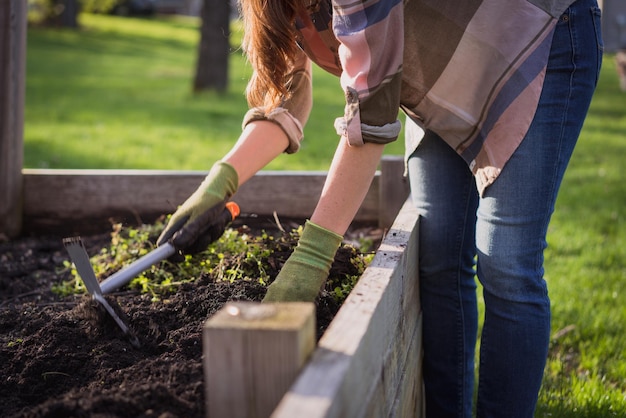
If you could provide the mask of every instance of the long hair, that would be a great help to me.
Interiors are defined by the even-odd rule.
[[[289,77],[298,48],[296,40],[295,20],[299,9],[304,7],[303,0],[239,0],[244,27],[243,50],[252,66],[254,73],[247,86],[246,94],[249,105],[253,107],[265,107],[269,111],[279,106],[288,96]]]

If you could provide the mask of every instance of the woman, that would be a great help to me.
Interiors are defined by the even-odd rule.
[[[333,257],[369,186],[385,144],[396,139],[401,128],[396,116],[400,107],[407,115],[407,164],[413,200],[420,211],[420,285],[423,314],[424,372],[427,417],[470,417],[474,383],[474,352],[477,336],[476,275],[484,287],[486,317],[481,341],[477,412],[478,417],[532,417],[547,356],[550,326],[550,306],[542,270],[546,233],[559,186],[584,120],[596,83],[602,58],[599,9],[595,0],[425,0],[357,2],[330,0],[241,0],[245,29],[244,48],[255,71],[247,90],[251,110],[245,115],[243,133],[233,148],[212,170],[197,191],[175,212],[158,242],[172,241],[182,252],[211,240],[205,232],[234,191],[281,152],[297,152],[311,105],[311,61],[339,76],[346,100],[345,114],[334,122],[340,139],[319,203],[304,229],[298,245],[269,289],[264,301],[314,301],[327,276]]]

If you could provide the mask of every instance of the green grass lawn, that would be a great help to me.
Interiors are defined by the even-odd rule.
[[[94,15],[82,15],[80,21],[84,27],[80,31],[40,29],[31,28],[28,34],[25,131],[25,168],[117,168],[195,170],[206,170],[227,152],[241,131],[241,120],[247,108],[244,92],[250,69],[238,48],[240,34],[235,26],[229,67],[230,79],[228,92],[221,94],[214,93],[192,94],[198,36],[198,21],[190,18],[172,18],[155,20],[133,19]],[[343,97],[337,78],[317,69],[314,74],[315,90],[315,106],[305,130],[305,138],[300,153],[281,156],[267,168],[273,169],[326,170],[338,139],[333,127],[334,118],[343,114]],[[387,148],[387,154],[402,154],[402,140]]]
[[[250,69],[237,50],[239,32],[235,32],[230,70],[230,86],[227,93],[192,95],[191,90],[198,37],[197,20],[182,18],[147,20],[85,15],[81,17],[82,31],[30,29],[28,34],[25,145],[25,168],[106,168],[206,170],[228,150],[239,134],[242,115],[246,109],[244,90]],[[537,417],[626,417],[626,188],[623,169],[626,153],[626,94],[619,91],[612,57],[607,55],[597,93],[562,188],[548,236],[549,247],[546,252],[546,274],[553,305],[553,341],[537,413]],[[280,156],[268,169],[327,170],[338,139],[332,126],[334,118],[343,112],[343,98],[336,78],[315,70],[315,107],[305,131],[305,141],[299,154]],[[388,146],[387,154],[403,154],[402,140]]]
[[[608,55],[604,61],[600,82],[581,136],[563,183],[549,232],[545,269],[553,306],[553,339],[537,417],[626,417],[626,185],[623,169],[626,155],[626,93],[619,90],[613,57]]]

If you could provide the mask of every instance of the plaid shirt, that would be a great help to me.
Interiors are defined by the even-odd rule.
[[[399,133],[398,108],[421,127],[435,132],[464,158],[475,175],[480,192],[492,183],[525,135],[533,118],[542,88],[554,28],[559,17],[574,0],[312,0],[306,12],[299,16],[296,27],[301,35],[298,40],[304,54],[321,67],[339,76],[346,100],[345,113],[335,123],[338,133],[353,146],[365,142],[386,143],[396,140]],[[292,128],[286,128],[295,152],[299,143],[298,130],[306,121],[310,99],[310,71],[308,59],[299,59],[292,88],[293,97],[283,105],[283,119],[291,119]],[[247,120],[267,117],[260,109],[252,110]],[[410,153],[418,144],[418,137],[406,144]]]

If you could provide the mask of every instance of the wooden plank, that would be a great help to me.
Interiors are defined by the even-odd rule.
[[[401,417],[426,417],[424,398],[424,393],[422,367],[422,361],[423,351],[421,339],[413,342],[407,349],[407,362],[405,366],[405,370],[409,371],[414,369],[415,373],[404,373],[397,385],[399,392],[396,397],[392,411],[388,416]],[[420,336],[421,336],[422,324],[420,315],[420,322],[418,326]]]
[[[103,170],[23,169],[23,206],[24,228],[27,232],[43,232],[84,233],[110,230],[110,219],[132,225],[151,222],[160,216],[170,214],[198,187],[207,172],[197,171],[144,170]],[[243,216],[264,216],[270,218],[275,211],[280,219],[290,218],[305,219],[311,215],[317,203],[326,178],[326,172],[304,171],[261,171],[242,186],[233,198],[241,206]],[[383,224],[388,227],[406,197],[408,186],[402,176],[404,164],[400,157],[386,157],[381,162],[382,171],[376,173],[369,190],[355,218],[355,222],[369,222]]]
[[[372,264],[368,267],[321,339],[312,358],[271,416],[277,418],[300,417],[393,416],[396,411],[411,411],[407,416],[421,416],[421,317],[419,303],[417,258],[418,216],[412,204],[407,200],[376,254]]]
[[[381,170],[379,193],[379,226],[382,228],[389,228],[393,223],[399,211],[402,207],[410,192],[408,177],[404,176],[405,169],[404,156],[384,156],[381,160]]]
[[[395,344],[394,349],[387,358],[384,367],[384,378],[378,379],[373,392],[363,401],[367,404],[363,416],[374,418],[383,416],[394,417],[419,417],[422,413],[422,386],[421,363],[422,349],[420,337],[421,331],[421,315],[416,328],[417,335],[405,345],[404,343]],[[403,359],[404,363],[397,363],[399,356]]]
[[[15,237],[21,232],[22,218],[22,186],[23,140],[24,102],[25,76],[26,37],[26,2],[22,0],[2,0],[0,4],[0,236]]]
[[[151,222],[159,216],[171,213],[192,193],[206,176],[206,172],[135,170],[24,170],[24,214],[26,226],[31,230],[52,230],[64,228],[84,228],[97,219],[99,225],[108,227],[108,219],[112,217],[127,223]],[[285,217],[305,213],[306,208],[313,207],[317,189],[321,190],[325,175],[321,173],[262,172],[242,186],[234,198],[239,204],[244,214],[271,214],[275,211]],[[286,199],[291,196],[296,196],[290,201]],[[298,188],[298,183],[304,187]]]
[[[43,170],[23,169],[24,197],[24,228],[28,231],[56,231],[66,233],[86,233],[91,229],[110,230],[110,217],[125,223],[134,224],[152,221],[161,215],[172,213],[197,187],[205,176],[206,172],[184,171],[126,170]],[[262,171],[240,187],[233,199],[239,203],[244,216],[254,215],[271,217],[274,211],[281,218],[307,218],[314,211],[326,177],[326,172],[298,171]],[[378,177],[378,172],[355,219],[356,222],[376,222],[378,218]]]
[[[205,385],[206,416],[210,418],[243,418],[268,417],[290,385],[315,348],[315,308],[313,303],[294,303],[264,304],[245,302],[236,302],[228,304],[207,321],[203,330],[203,342]]]

